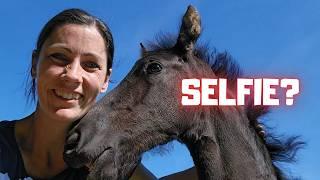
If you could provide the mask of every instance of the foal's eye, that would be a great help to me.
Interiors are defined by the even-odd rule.
[[[157,62],[152,62],[154,63],[150,63],[147,67],[146,69],[147,73],[151,74],[158,73],[162,70],[162,66],[161,64]]]

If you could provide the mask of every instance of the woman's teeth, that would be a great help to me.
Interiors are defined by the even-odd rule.
[[[55,93],[59,96],[65,98],[63,99],[73,100],[77,100],[81,97],[80,94],[76,93],[69,93],[58,90],[55,90]]]

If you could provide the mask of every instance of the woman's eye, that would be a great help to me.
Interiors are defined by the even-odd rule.
[[[55,53],[48,56],[55,62],[59,64],[64,65],[68,63],[69,62],[67,56],[63,55],[65,54],[57,53]]]
[[[85,62],[84,64],[86,68],[91,69],[101,69],[99,64],[98,64],[94,62]]]

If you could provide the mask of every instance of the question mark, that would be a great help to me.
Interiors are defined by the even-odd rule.
[[[299,80],[297,79],[281,79],[281,86],[282,88],[286,88],[287,89],[286,94],[286,105],[290,106],[293,105],[293,96],[299,93]]]

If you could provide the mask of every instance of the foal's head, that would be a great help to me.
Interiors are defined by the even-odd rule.
[[[243,134],[249,137],[243,138],[255,144],[263,144],[263,140],[259,139],[253,128],[259,115],[264,114],[264,109],[254,110],[244,107],[233,107],[223,111],[217,107],[202,107],[192,106],[186,107],[181,105],[181,80],[188,78],[213,78],[224,77],[231,81],[230,94],[234,93],[232,88],[235,78],[239,76],[239,70],[227,54],[209,54],[202,48],[196,48],[195,44],[201,32],[200,18],[196,10],[190,6],[183,18],[178,38],[174,39],[170,38],[152,45],[147,49],[141,44],[141,56],[124,80],[91,109],[70,132],[66,143],[64,157],[67,163],[73,167],[78,167],[90,163],[93,167],[90,177],[116,179],[125,179],[129,177],[140,160],[142,153],[158,145],[166,143],[173,139],[178,139],[194,150],[193,144],[207,138],[215,142],[222,141],[223,137],[228,135],[229,131],[236,130],[230,134],[234,146],[227,146],[223,148],[233,147],[237,147],[237,134]],[[226,133],[219,136],[214,135],[221,131]],[[233,148],[233,152],[239,150]],[[263,154],[267,152],[265,147]],[[234,122],[228,121],[231,118]]]

